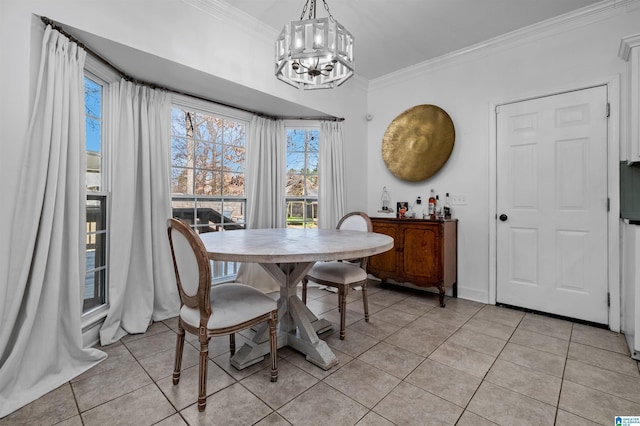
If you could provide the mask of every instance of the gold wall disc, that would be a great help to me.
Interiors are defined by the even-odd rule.
[[[444,110],[437,106],[424,104],[415,106],[398,115],[391,123],[385,132],[382,143],[382,156],[387,167],[393,175],[402,180],[414,182],[425,180],[433,175],[444,166],[453,149],[455,138],[455,129],[451,118]]]

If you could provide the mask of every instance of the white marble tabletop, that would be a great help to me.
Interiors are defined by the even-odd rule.
[[[345,230],[305,229],[277,228],[279,229],[260,229],[236,230],[199,234],[212,260],[264,263],[291,263],[315,261],[326,261],[370,256],[387,251],[393,247],[394,241],[389,236],[377,233]]]

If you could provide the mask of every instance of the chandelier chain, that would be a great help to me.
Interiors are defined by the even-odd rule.
[[[299,20],[301,20],[300,21],[304,19],[304,16],[306,12],[310,0],[307,0],[303,8],[303,10]]]
[[[307,0],[304,6],[299,20],[303,20],[308,9],[309,11],[308,19],[316,19],[316,0]],[[335,22],[335,19],[331,13],[328,5],[326,0],[322,0],[325,9],[329,17],[331,22]],[[309,8],[309,4],[312,6]]]
[[[324,0],[323,1],[323,2],[325,9],[327,12],[331,21],[331,22],[335,22],[335,20],[331,13],[329,9],[329,7],[326,1]]]

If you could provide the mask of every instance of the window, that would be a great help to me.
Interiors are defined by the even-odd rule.
[[[199,233],[241,229],[245,227],[245,142],[247,121],[227,117],[211,112],[205,112],[188,107],[175,105],[171,112],[172,136],[172,161],[171,178],[173,215],[189,224]],[[234,275],[237,271],[237,265],[232,262],[212,262],[213,280],[220,279]]]
[[[108,196],[105,190],[104,155],[103,131],[104,125],[104,102],[105,82],[86,71],[84,81],[86,136],[86,187],[87,191],[86,206],[86,248],[85,252],[86,266],[83,305],[83,313],[86,314],[107,303],[107,246],[108,242],[107,213],[107,206]]]
[[[317,228],[318,224],[317,210],[318,196],[318,182],[319,130],[315,128],[287,128],[287,147],[286,206],[287,228]]]

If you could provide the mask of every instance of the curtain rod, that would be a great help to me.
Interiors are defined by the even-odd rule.
[[[41,20],[45,25],[49,25],[54,29],[85,50],[89,54],[118,73],[120,77],[127,81],[137,84],[143,85],[148,87],[186,96],[213,103],[222,106],[235,109],[259,116],[272,119],[293,120],[313,120],[317,121],[322,120],[342,122],[345,118],[333,117],[329,116],[325,117],[278,117],[232,105],[188,93],[175,89],[136,79],[130,76],[82,42],[62,28],[59,24],[47,17],[41,15]]]

